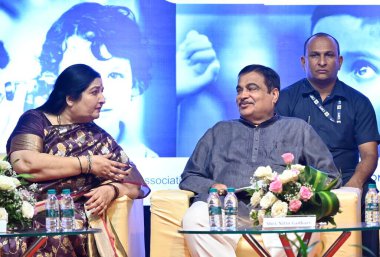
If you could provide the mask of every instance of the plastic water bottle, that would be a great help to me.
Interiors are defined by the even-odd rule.
[[[238,201],[236,196],[235,193],[235,189],[233,188],[228,188],[226,197],[224,199],[224,228],[227,230],[236,230],[237,224],[238,205]]]
[[[74,202],[70,194],[70,189],[63,189],[62,193],[62,197],[60,201],[61,219],[61,226],[62,230],[67,231],[75,229],[75,225],[74,206]]]
[[[47,193],[48,194],[45,205],[46,215],[45,223],[47,232],[48,231],[55,231],[59,229],[59,204],[58,200],[56,196],[56,190],[54,189],[49,189]]]
[[[210,230],[221,230],[222,228],[222,212],[221,201],[217,192],[217,188],[211,188],[209,192],[209,195],[207,200],[209,213],[209,220]]]
[[[368,191],[365,197],[365,223],[368,225],[377,225],[379,222],[379,200],[376,188],[376,184],[369,184],[368,187]]]

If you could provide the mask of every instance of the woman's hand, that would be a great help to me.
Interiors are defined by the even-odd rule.
[[[85,204],[85,208],[93,214],[101,216],[107,209],[108,206],[112,201],[115,195],[115,191],[112,186],[103,185],[96,188],[85,194],[84,195],[85,197],[89,197],[89,198]]]
[[[109,154],[105,155],[95,155],[91,156],[91,173],[98,177],[101,177],[107,179],[107,180],[120,181],[126,176],[130,173],[129,172],[124,170],[128,167],[128,165],[120,162],[110,160],[109,158],[113,155],[112,154]],[[88,167],[83,167],[83,171],[87,171]],[[88,158],[87,160],[87,165],[88,163]]]

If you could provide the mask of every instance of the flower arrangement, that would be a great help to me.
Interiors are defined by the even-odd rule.
[[[11,164],[5,160],[0,160],[0,219],[4,219],[8,220],[8,228],[12,229],[16,228],[23,229],[31,227],[34,214],[34,206],[36,201],[33,194],[37,189],[36,184],[26,185],[28,184],[25,179],[32,176],[28,174],[17,174],[12,168]]]
[[[250,218],[253,222],[255,226],[262,224],[264,216],[277,217],[284,217],[288,215],[316,215],[317,222],[326,222],[335,225],[333,217],[339,210],[339,201],[336,195],[330,191],[336,184],[339,178],[331,181],[326,174],[310,166],[305,166],[297,164],[292,165],[294,158],[293,154],[285,152],[282,156],[287,168],[280,174],[274,171],[268,166],[265,167],[261,166],[256,169],[251,180],[251,187],[247,189],[248,193],[251,197],[250,202],[252,209],[250,213]]]

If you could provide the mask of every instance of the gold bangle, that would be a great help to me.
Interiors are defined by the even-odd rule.
[[[118,198],[119,194],[120,191],[118,187],[110,183],[106,184],[104,184],[112,187],[113,187],[114,191],[114,196],[112,200],[110,201],[113,201]]]
[[[80,159],[77,155],[76,158],[78,159],[80,167],[80,172],[81,170],[80,174],[84,173],[83,172],[82,164]]]
[[[87,155],[88,167],[86,174],[87,174],[91,173],[92,167],[92,159],[91,155]]]

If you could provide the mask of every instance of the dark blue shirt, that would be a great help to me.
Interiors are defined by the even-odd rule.
[[[376,117],[374,109],[368,98],[356,90],[350,87],[341,81],[337,81],[331,94],[322,102],[320,95],[311,85],[307,79],[303,79],[282,90],[275,110],[281,115],[301,118],[309,123],[317,132],[327,145],[334,158],[334,161],[338,169],[342,171],[343,179],[344,183],[347,182],[354,172],[359,160],[359,151],[358,146],[366,142],[375,141],[379,142],[380,138],[377,126]],[[327,118],[314,102],[309,98],[311,93],[318,99],[321,104],[332,116],[336,121],[338,112],[337,108],[339,99],[341,102],[341,123],[333,122]]]

